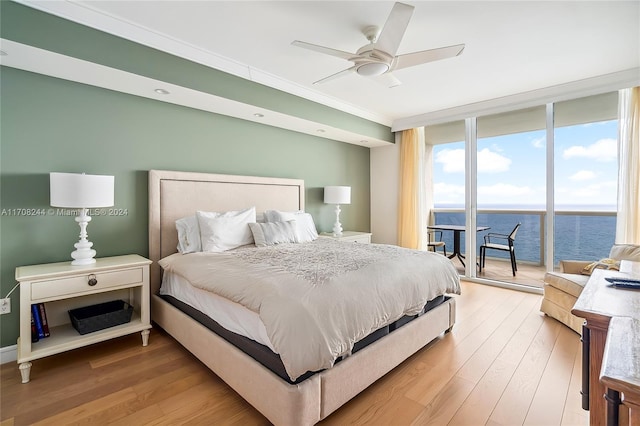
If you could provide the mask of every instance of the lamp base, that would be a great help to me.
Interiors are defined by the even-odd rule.
[[[81,208],[80,215],[75,218],[75,220],[79,225],[81,230],[80,235],[80,240],[73,246],[77,249],[71,253],[71,256],[74,260],[70,263],[73,265],[88,265],[93,264],[97,261],[95,259],[96,251],[92,249],[93,243],[87,240],[88,235],[86,230],[87,226],[91,219],[86,208]]]
[[[336,222],[334,223],[333,230],[333,236],[336,237],[341,237],[343,229],[339,220],[339,216],[341,211],[340,206],[341,205],[336,205],[335,211],[336,215]]]
[[[93,264],[97,261],[95,259],[96,251],[91,248],[94,243],[87,241],[80,241],[73,246],[77,249],[71,253],[71,256],[74,260],[70,263],[73,265],[88,265]]]

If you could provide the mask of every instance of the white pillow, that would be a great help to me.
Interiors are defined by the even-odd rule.
[[[302,213],[302,211],[287,212],[275,210],[266,210],[263,214],[265,222],[282,222],[290,220],[295,220],[295,215],[298,213]]]
[[[292,219],[296,221],[298,238],[299,242],[308,242],[318,239],[318,233],[313,218],[310,214],[303,211],[285,212],[274,210],[267,210],[264,214],[265,220],[268,222],[284,222]]]
[[[261,247],[284,243],[297,243],[298,241],[296,220],[290,220],[292,221],[281,222],[249,223],[249,226],[253,235],[256,246]]]
[[[295,215],[297,224],[298,236],[300,242],[308,242],[316,240],[318,238],[318,234],[313,218],[309,213],[302,212]]]
[[[255,223],[256,219],[255,206],[245,210],[222,213],[197,211],[196,216],[199,224],[202,250],[206,252],[221,252],[254,242],[252,233],[248,225],[250,223]]]
[[[198,221],[195,215],[177,219],[175,223],[178,234],[178,244],[177,246],[178,252],[184,254],[202,251],[201,247],[200,230],[198,225]]]

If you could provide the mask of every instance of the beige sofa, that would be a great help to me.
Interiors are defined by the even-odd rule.
[[[584,320],[571,314],[571,310],[589,278],[585,268],[594,263],[587,261],[569,261],[560,261],[560,272],[549,272],[545,274],[544,283],[544,294],[540,309],[545,314],[558,320],[580,334]],[[640,245],[616,244],[610,250],[609,258],[617,260],[628,260],[640,262]]]

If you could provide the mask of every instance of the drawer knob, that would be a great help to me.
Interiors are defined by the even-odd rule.
[[[91,273],[88,277],[88,285],[90,286],[94,286],[96,285],[98,281],[97,280],[96,275],[92,274]]]

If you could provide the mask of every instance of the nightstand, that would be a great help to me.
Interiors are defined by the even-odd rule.
[[[332,233],[321,233],[320,236],[322,237],[333,238],[339,241],[343,242],[347,242],[362,243],[367,244],[371,243],[371,239],[372,233],[349,231],[344,231],[341,237],[334,237]]]
[[[17,360],[22,376],[22,383],[27,383],[30,378],[31,361],[55,354],[136,332],[141,332],[143,346],[147,345],[151,326],[150,319],[149,260],[136,254],[96,259],[93,265],[72,266],[70,262],[66,262],[26,266],[16,268],[16,279],[20,285],[20,333],[17,344]],[[81,335],[72,327],[68,311],[74,309],[114,300],[122,300],[133,306],[133,314],[130,322]],[[31,339],[31,304],[44,303],[50,336],[33,343]]]

